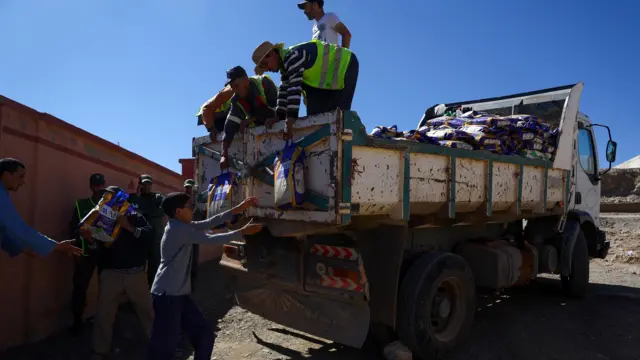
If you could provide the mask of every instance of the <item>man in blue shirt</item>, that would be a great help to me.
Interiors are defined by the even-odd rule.
[[[82,249],[78,248],[74,246],[75,240],[68,240],[57,242],[40,233],[26,224],[17,211],[10,198],[8,191],[17,191],[25,183],[26,169],[25,165],[18,160],[10,158],[2,158],[0,161],[0,247],[12,257],[19,255],[21,253],[33,254],[44,257],[54,251],[77,256],[82,254]]]

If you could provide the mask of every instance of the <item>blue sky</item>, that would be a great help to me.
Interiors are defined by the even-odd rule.
[[[310,40],[312,23],[295,6],[296,1],[166,0],[109,1],[65,0],[1,0],[0,5],[0,94],[39,110],[47,112],[179,172],[178,158],[189,157],[191,137],[205,134],[204,129],[196,126],[195,114],[202,103],[223,86],[226,69],[239,64],[252,71],[251,52],[264,39],[291,45]],[[353,33],[352,48],[360,60],[360,76],[353,106],[370,130],[374,126],[396,124],[403,129],[414,128],[427,107],[434,104],[510,94],[584,81],[585,87],[580,108],[595,122],[610,124],[615,140],[619,142],[618,163],[640,154],[635,105],[640,104],[640,31],[636,23],[640,2],[620,0],[608,4],[598,1],[505,0],[501,1],[385,1],[327,0],[325,10],[335,12]],[[599,148],[601,155],[607,139],[599,137]]]

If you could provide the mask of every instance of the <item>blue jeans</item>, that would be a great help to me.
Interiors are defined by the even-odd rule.
[[[147,360],[171,360],[179,343],[182,330],[188,336],[194,349],[194,360],[210,360],[213,350],[213,330],[193,300],[189,295],[178,296],[160,295],[153,294],[152,298],[155,315],[148,348]]]

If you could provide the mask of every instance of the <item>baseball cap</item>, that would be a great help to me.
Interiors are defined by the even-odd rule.
[[[314,3],[312,2],[318,3],[319,7],[323,7],[324,3],[324,0],[306,0],[302,2],[297,4],[299,9],[304,10],[305,7],[307,3]]]
[[[97,173],[93,173],[95,174],[90,175],[90,180],[89,178],[90,184],[90,185],[95,186],[100,185],[104,185],[105,183],[105,178],[103,174]]]
[[[193,187],[195,186],[195,181],[192,179],[187,179],[184,183],[184,187],[190,186]]]
[[[115,194],[117,194],[119,192],[123,192],[125,191],[121,188],[117,186],[110,186],[106,188],[106,190]]]
[[[152,175],[144,174],[140,176],[140,183],[153,183]]]
[[[240,66],[237,66],[227,70],[226,74],[227,78],[227,83],[226,81],[225,86],[240,78],[247,77],[247,73],[246,73],[245,69]]]

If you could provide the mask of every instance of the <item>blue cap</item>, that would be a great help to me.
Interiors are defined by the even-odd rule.
[[[247,76],[245,69],[240,66],[237,66],[230,69],[226,72],[227,77],[227,81],[225,85],[225,86],[236,80]]]

